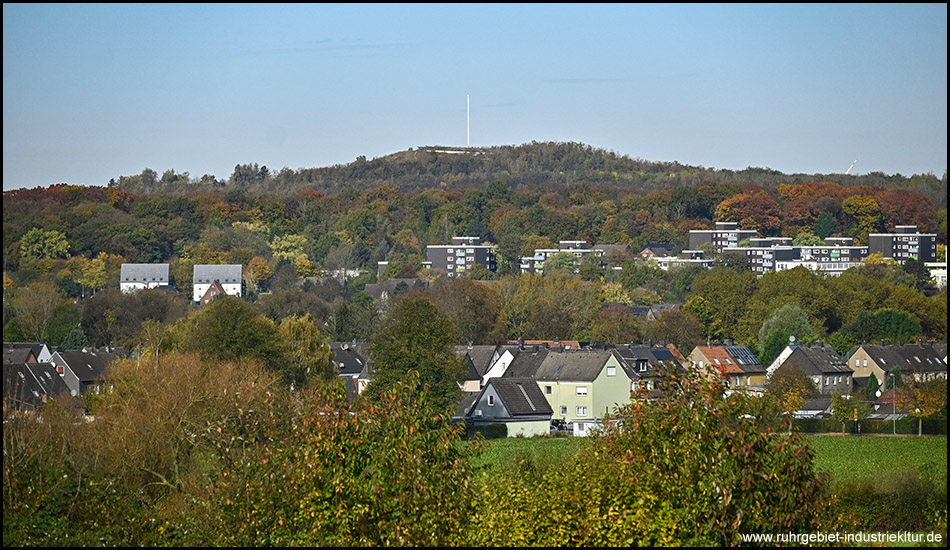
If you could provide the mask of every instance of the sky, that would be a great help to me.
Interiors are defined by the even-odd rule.
[[[3,9],[3,190],[61,184],[98,185],[148,169],[227,179],[238,164],[258,163],[274,170],[325,167],[429,145],[486,147],[541,142],[577,142],[632,158],[720,169],[769,168],[788,174],[868,173],[945,175],[947,167],[947,4],[59,4],[4,4]]]

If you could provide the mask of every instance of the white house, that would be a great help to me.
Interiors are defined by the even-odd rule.
[[[195,265],[193,275],[193,300],[198,303],[215,282],[219,283],[227,295],[237,297],[242,297],[242,264],[228,265]]]
[[[170,283],[169,276],[169,264],[165,263],[155,264],[142,264],[124,263],[121,265],[120,280],[120,288],[121,292],[126,293],[132,292],[137,290],[164,287],[168,287]]]

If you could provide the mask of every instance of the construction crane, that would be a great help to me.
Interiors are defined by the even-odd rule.
[[[857,159],[854,160],[854,161],[845,173],[845,175],[848,175],[850,171],[854,166],[857,162]]]

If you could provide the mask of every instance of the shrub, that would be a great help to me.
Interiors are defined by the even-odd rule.
[[[482,514],[476,518],[479,545],[623,546],[636,545],[736,545],[741,543],[740,533],[812,532],[821,520],[825,480],[814,472],[811,451],[800,434],[782,435],[786,428],[775,419],[782,417],[770,399],[725,394],[721,380],[711,381],[692,371],[665,374],[665,396],[655,401],[639,400],[616,411],[620,421],[595,434],[567,470],[547,472],[539,484],[511,476],[496,482],[482,494]]]

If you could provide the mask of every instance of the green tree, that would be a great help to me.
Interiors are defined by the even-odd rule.
[[[774,399],[783,413],[790,415],[801,409],[806,399],[817,394],[817,388],[813,381],[801,370],[786,363],[774,371],[768,378],[766,384],[766,393]]]
[[[280,342],[285,357],[281,371],[284,379],[299,387],[309,380],[324,382],[336,379],[337,374],[332,367],[331,360],[332,353],[325,337],[308,314],[303,316],[293,316],[285,318],[278,327]]]
[[[769,335],[774,331],[778,330],[783,332],[786,340],[789,336],[793,335],[800,340],[806,340],[814,337],[815,335],[808,317],[799,305],[795,303],[788,303],[778,308],[763,322],[761,327],[758,332],[758,337],[760,342],[765,342]]]
[[[824,239],[837,233],[839,229],[833,215],[827,211],[821,211],[817,217],[813,229],[813,234],[820,238]]]
[[[577,259],[572,253],[564,251],[560,251],[547,258],[544,263],[544,273],[547,274],[558,272],[573,274],[574,272]]]
[[[937,378],[924,381],[911,380],[898,390],[900,402],[906,403],[909,414],[918,418],[918,436],[922,436],[922,419],[940,415],[946,416],[947,406],[948,387],[946,378]]]
[[[176,350],[188,353],[198,353],[205,361],[235,361],[248,358],[254,359],[278,372],[293,367],[284,364],[277,326],[250,304],[233,297],[214,300],[197,312],[177,322],[172,326],[171,331]]]
[[[462,363],[453,348],[458,340],[458,331],[451,321],[430,299],[420,296],[409,296],[399,301],[372,340],[369,351],[374,370],[373,378],[364,393],[377,401],[400,382],[406,380],[411,370],[419,373],[417,392],[427,389],[435,409],[442,410],[451,407],[460,396],[459,383],[463,376]]]
[[[867,417],[872,411],[867,402],[854,395],[843,395],[835,392],[832,397],[832,417],[842,423],[842,433],[847,432],[847,422],[852,421],[856,421]]]
[[[777,358],[789,343],[789,337],[793,335],[782,328],[776,328],[769,332],[765,339],[761,340],[761,350],[758,357],[762,365],[768,366]]]
[[[920,335],[922,331],[919,321],[911,314],[891,308],[883,308],[875,312],[874,317],[878,327],[878,337],[891,343],[902,344],[909,342],[915,337]]]
[[[45,230],[38,228],[34,228],[29,231],[21,238],[19,251],[21,258],[30,258],[37,260],[60,258],[68,257],[69,245],[65,235],[61,232],[56,230]]]
[[[824,246],[825,243],[823,238],[811,233],[801,232],[793,239],[793,246]]]

